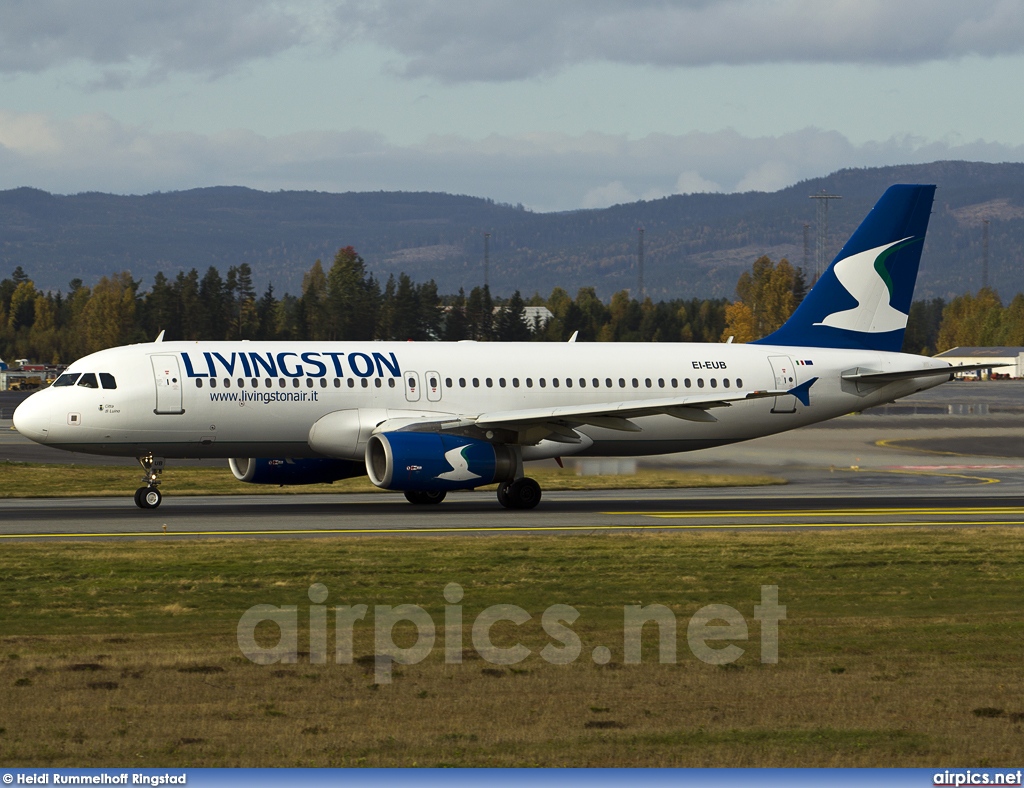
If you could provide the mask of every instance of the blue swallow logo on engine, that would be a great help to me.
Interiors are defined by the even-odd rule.
[[[469,469],[469,464],[463,452],[470,447],[468,444],[450,450],[444,453],[444,457],[453,470],[440,474],[436,478],[451,481],[465,481],[477,478],[480,478],[479,474],[472,473]]]

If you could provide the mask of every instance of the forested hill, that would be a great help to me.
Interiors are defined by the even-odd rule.
[[[541,214],[479,198],[433,193],[373,193],[261,192],[235,186],[136,196],[89,193],[61,197],[29,188],[0,192],[0,275],[20,265],[42,289],[65,289],[74,277],[92,283],[104,274],[127,270],[148,289],[157,270],[173,276],[177,270],[250,264],[258,287],[272,281],[278,292],[299,290],[302,275],[318,257],[329,261],[340,246],[354,246],[378,278],[404,271],[417,281],[436,280],[440,292],[449,293],[483,283],[483,233],[490,232],[490,284],[496,294],[548,292],[557,285],[571,292],[582,286],[594,286],[602,297],[636,284],[637,228],[645,228],[645,283],[652,299],[732,297],[739,274],[762,254],[803,264],[805,223],[813,262],[816,234],[814,193],[843,195],[829,206],[830,258],[888,185],[899,182],[939,184],[916,297],[951,296],[981,287],[982,221],[989,219],[989,282],[1006,296],[1024,289],[1024,164],[939,163],[841,171],[773,193],[686,195],[592,210]]]

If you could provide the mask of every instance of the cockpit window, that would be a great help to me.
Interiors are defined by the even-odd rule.
[[[113,375],[109,373],[99,373],[99,378],[103,388],[106,389],[116,389],[117,387],[116,381]]]
[[[64,373],[58,377],[56,381],[51,385],[54,387],[58,387],[73,386],[79,377],[81,373]]]
[[[84,373],[82,376],[77,385],[83,387],[96,389],[100,387],[94,373]]]

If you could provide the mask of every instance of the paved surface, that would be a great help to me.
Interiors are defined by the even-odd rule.
[[[512,513],[499,507],[492,493],[454,493],[439,507],[413,507],[396,494],[265,496],[174,498],[172,463],[165,474],[164,503],[157,511],[145,512],[134,507],[129,489],[121,499],[0,500],[0,541],[41,537],[112,536],[152,537],[169,538],[224,535],[439,534],[535,533],[631,529],[824,528],[843,526],[1024,524],[1024,382],[953,383],[872,412],[720,449],[650,459],[645,462],[701,471],[731,473],[770,473],[790,482],[779,487],[659,491],[547,492],[538,510]],[[68,454],[33,444],[0,424],[0,460],[54,462],[83,464],[133,461]]]

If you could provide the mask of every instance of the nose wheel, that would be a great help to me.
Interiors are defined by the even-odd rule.
[[[158,507],[162,500],[162,495],[156,487],[141,487],[135,492],[134,499],[137,506],[143,509],[154,509]]]
[[[134,498],[135,503],[139,508],[149,510],[158,508],[162,500],[162,495],[158,489],[161,480],[160,476],[164,468],[164,458],[154,458],[151,454],[146,456],[137,458],[145,473],[142,480],[146,484],[135,491]]]

